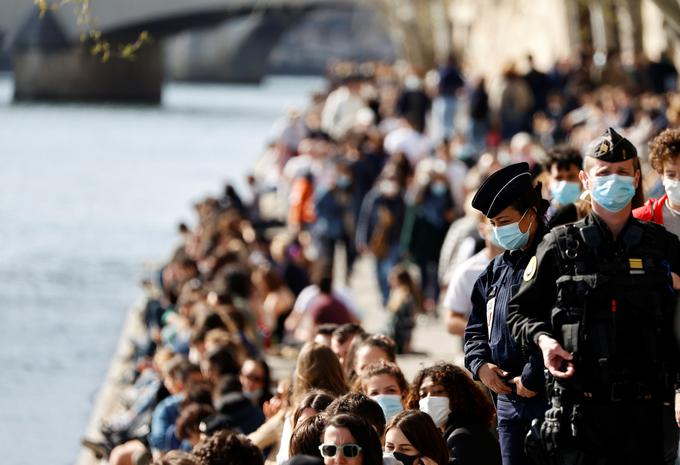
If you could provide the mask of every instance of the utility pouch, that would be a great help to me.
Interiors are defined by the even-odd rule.
[[[580,323],[562,324],[562,340],[564,349],[568,352],[573,353],[578,353],[579,347],[579,337]]]

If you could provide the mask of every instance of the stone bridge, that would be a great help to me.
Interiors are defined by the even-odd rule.
[[[153,36],[153,43],[144,46],[136,60],[132,61],[114,58],[105,63],[90,54],[87,46],[80,41],[82,30],[75,18],[74,7],[68,5],[40,17],[38,10],[31,0],[1,0],[0,5],[0,33],[1,47],[12,52],[16,100],[123,100],[156,102],[160,101],[163,76],[162,39],[188,29],[211,26],[230,19],[248,17],[249,28],[241,28],[240,34],[231,38],[229,60],[224,66],[230,68],[231,81],[258,82],[266,71],[268,55],[286,30],[303,19],[306,14],[317,9],[353,8],[364,0],[91,0],[91,15],[96,22],[96,27],[114,45],[132,40],[144,29]]]

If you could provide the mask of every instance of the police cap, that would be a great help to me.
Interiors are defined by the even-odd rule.
[[[490,175],[482,184],[472,200],[472,206],[484,214],[487,218],[492,218],[497,215],[521,196],[527,192],[533,190],[532,181],[532,177],[527,163],[524,162],[510,165],[503,168]]]
[[[607,162],[622,162],[637,157],[637,151],[633,144],[610,127],[600,136],[592,142],[585,155]]]

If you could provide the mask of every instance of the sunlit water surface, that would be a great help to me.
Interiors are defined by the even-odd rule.
[[[11,465],[34,464],[65,465],[73,463],[97,393],[109,365],[128,308],[140,294],[138,283],[144,276],[143,262],[165,260],[176,241],[175,229],[179,220],[193,220],[191,204],[206,194],[217,194],[226,180],[239,182],[257,157],[270,134],[272,125],[287,105],[304,106],[311,90],[320,87],[320,80],[305,78],[271,78],[262,86],[169,84],[165,87],[162,107],[11,104],[12,78],[0,76],[0,334],[0,447],[3,463]]]

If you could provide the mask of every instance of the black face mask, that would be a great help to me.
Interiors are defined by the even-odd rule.
[[[403,465],[413,465],[414,461],[418,458],[419,458],[419,455],[410,456],[400,452],[399,452],[394,451],[393,454],[395,459],[403,463]]]

